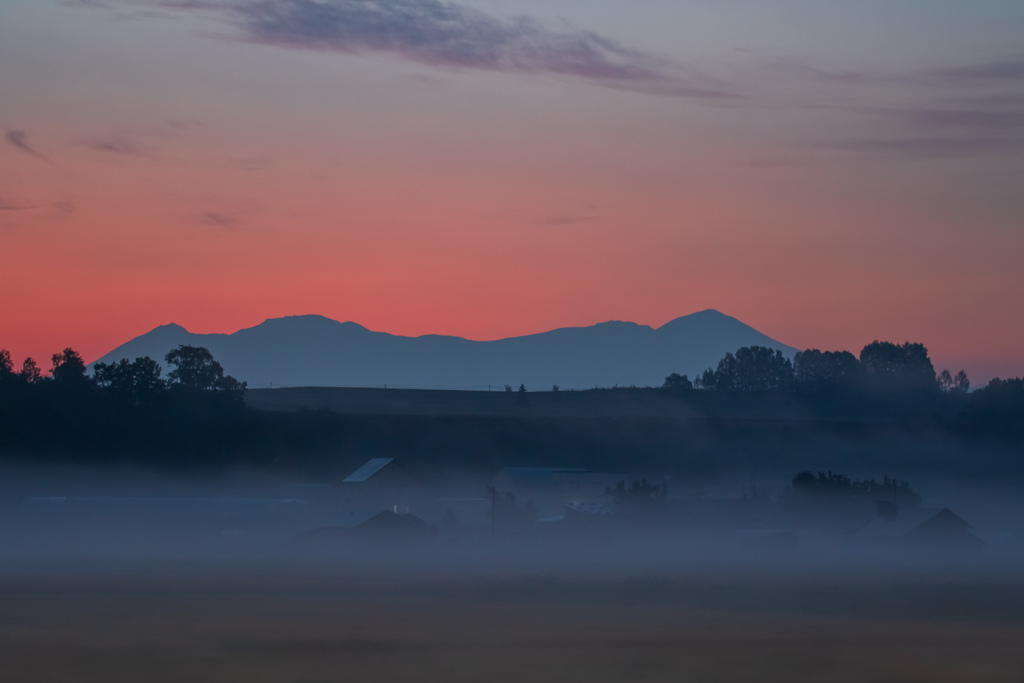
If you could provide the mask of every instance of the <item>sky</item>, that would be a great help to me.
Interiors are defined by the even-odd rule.
[[[41,361],[68,345],[90,361],[158,325],[175,322],[194,332],[232,332],[273,317],[314,313],[401,335],[440,333],[486,340],[621,319],[656,326],[688,313],[714,307],[793,347],[854,350],[876,339],[925,342],[938,368],[966,369],[975,385],[1024,372],[1024,4],[1017,1],[883,0],[458,0],[0,0],[0,347]]]

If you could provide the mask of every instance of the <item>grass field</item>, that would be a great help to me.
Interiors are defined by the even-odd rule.
[[[0,681],[224,681],[312,683],[322,681],[589,681],[826,681],[1024,681],[1023,581],[1014,578],[900,574],[861,576],[698,570],[683,574],[645,577],[545,575],[494,571],[470,577],[442,571],[410,579],[410,573],[391,569],[237,565],[200,568],[143,565],[108,568],[52,566],[3,570],[0,580]]]

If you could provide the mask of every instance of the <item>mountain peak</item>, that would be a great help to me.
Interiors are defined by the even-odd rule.
[[[364,326],[350,321],[342,322],[317,314],[301,314],[265,319],[262,323],[246,330],[269,329],[280,329],[285,328],[298,331],[313,330],[321,330],[335,328],[367,330]]]
[[[159,326],[150,331],[150,333],[159,332],[181,332],[188,333],[187,329],[180,325],[174,322],[167,324]]]
[[[731,322],[743,327],[750,327],[733,317],[725,314],[715,309],[705,309],[705,310],[693,313],[676,318],[656,329],[668,331],[675,329],[680,329],[697,325],[718,325],[727,324]]]

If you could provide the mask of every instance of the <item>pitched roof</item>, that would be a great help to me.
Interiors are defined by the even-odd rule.
[[[941,516],[941,521],[961,526],[967,529],[971,528],[967,522],[946,508],[900,508],[895,519],[887,519],[881,516],[874,519],[861,528],[856,535],[861,537],[876,538],[900,538],[906,536],[926,523]]]
[[[364,464],[343,480],[343,483],[359,483],[364,482],[379,472],[394,460],[394,458],[373,458]]]

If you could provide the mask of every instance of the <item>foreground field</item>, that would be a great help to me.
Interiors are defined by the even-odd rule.
[[[866,577],[809,575],[748,570],[639,578],[482,572],[470,577],[441,571],[415,578],[394,570],[235,566],[167,568],[153,566],[70,568],[56,565],[3,570],[0,584],[0,681],[295,681],[588,681],[1020,681],[1024,675],[1024,621],[1018,579],[904,574]]]

